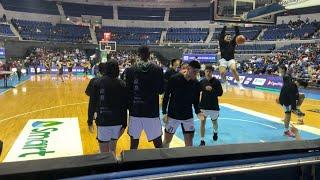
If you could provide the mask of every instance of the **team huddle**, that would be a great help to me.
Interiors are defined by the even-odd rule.
[[[214,68],[208,65],[205,69],[205,77],[198,82],[197,77],[201,67],[200,63],[195,60],[183,64],[181,60],[175,59],[171,61],[171,68],[164,73],[161,67],[149,61],[150,55],[149,47],[141,46],[138,51],[141,61],[126,69],[122,79],[118,79],[120,73],[118,62],[113,60],[99,64],[99,75],[91,80],[86,90],[86,94],[90,97],[88,112],[88,125],[90,132],[94,131],[93,121],[95,121],[97,128],[97,138],[101,152],[115,152],[117,141],[127,127],[131,142],[130,149],[138,149],[140,136],[143,129],[146,134],[148,141],[152,141],[156,148],[168,148],[178,127],[181,126],[184,137],[185,146],[193,146],[193,139],[195,130],[193,113],[195,113],[201,122],[200,134],[201,136],[200,146],[205,146],[205,126],[207,117],[210,117],[212,124],[212,140],[218,141],[218,130],[219,104],[218,97],[223,95],[223,86],[227,86],[226,75],[226,71],[229,67],[237,82],[240,89],[244,89],[239,80],[239,76],[236,70],[236,62],[234,59],[234,51],[237,44],[237,36],[239,36],[239,29],[235,27],[236,35],[232,40],[230,34],[226,34],[226,25],[222,31],[220,37],[220,42],[221,57],[219,70],[222,78],[222,85],[213,75]],[[289,115],[292,111],[300,116],[304,115],[299,108],[303,100],[303,96],[298,97],[299,101],[297,103],[297,90],[292,91],[292,81],[288,82],[286,79],[283,88],[281,91],[279,102],[285,109],[285,135],[291,137],[295,136],[289,130],[290,117]],[[161,104],[163,117],[162,119],[165,127],[164,134],[164,138],[162,139],[163,132],[159,109]],[[158,99],[162,95],[162,102]]]

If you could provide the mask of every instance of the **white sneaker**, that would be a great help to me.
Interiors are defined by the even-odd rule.
[[[245,90],[245,88],[241,85],[243,84],[238,84],[239,89],[241,90]]]

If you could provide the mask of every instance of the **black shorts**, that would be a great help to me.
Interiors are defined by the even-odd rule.
[[[68,72],[72,72],[72,67],[69,67],[68,70]]]
[[[57,74],[62,75],[63,73],[63,69],[59,69],[59,73]]]

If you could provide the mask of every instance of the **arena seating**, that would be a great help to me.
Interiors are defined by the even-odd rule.
[[[209,32],[209,29],[203,28],[171,28],[167,30],[167,32],[166,41],[173,42],[204,42]]]
[[[56,6],[56,2],[52,1],[34,0],[0,0],[1,3],[4,9],[12,11],[16,11],[34,13],[46,14],[55,15],[59,15],[58,7]]]
[[[242,54],[246,54],[263,53],[271,53],[275,48],[275,44],[254,44],[250,45],[240,45],[236,47],[236,52]]]
[[[246,37],[248,41],[253,40],[255,40],[260,33],[263,27],[261,26],[256,26],[252,27],[240,27],[239,29],[241,34],[245,36]],[[219,39],[219,36],[222,30],[222,28],[216,28],[214,34],[213,32],[212,41],[215,41]],[[229,28],[225,31],[232,34],[232,35],[236,34],[234,32],[234,28]]]
[[[306,39],[312,35],[317,29],[318,28],[314,26],[316,25],[309,23],[311,24],[302,24],[301,26],[295,27],[290,26],[287,24],[282,24],[271,27],[268,28],[267,31],[264,32],[263,39],[265,40],[269,40],[288,39],[297,39],[295,38],[302,39]]]
[[[85,4],[69,3],[63,3],[62,6],[64,10],[66,16],[82,17],[80,16],[83,15],[87,15],[100,16],[104,19],[113,19],[113,7],[111,6],[92,5]]]
[[[0,24],[0,35],[3,36],[14,36],[14,35],[10,28],[10,25],[6,24]]]
[[[192,21],[209,20],[210,18],[210,8],[208,7],[202,7],[200,8],[171,8],[170,10],[169,21]]]
[[[102,39],[103,35],[103,33],[107,32],[111,32],[112,34],[111,41],[115,41],[119,44],[132,45],[151,44],[155,44],[159,42],[161,34],[161,31],[164,29],[158,28],[148,28],[128,27],[109,27],[105,26],[107,27],[103,27],[100,29],[96,29],[96,32],[98,41]]]
[[[162,21],[164,20],[165,12],[165,8],[146,8],[128,7],[118,7],[118,16],[120,20],[139,20],[158,21]]]
[[[21,36],[24,40],[31,40],[46,41],[69,42],[85,43],[89,41],[91,38],[90,32],[88,27],[82,26],[63,24],[58,24],[54,26],[54,25],[48,22],[44,22],[32,21],[12,19],[12,22],[15,27],[19,32]]]

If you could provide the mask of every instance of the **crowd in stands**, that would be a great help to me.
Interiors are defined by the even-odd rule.
[[[26,57],[20,58],[14,58],[9,61],[7,61],[8,65],[10,68],[14,68],[16,63],[20,62],[22,65],[22,67],[26,69],[28,74],[28,69],[31,67],[35,68],[38,67],[45,67],[47,66],[52,67],[56,66],[57,62],[59,61],[63,63],[65,63],[68,61],[72,62],[75,68],[75,66],[81,66],[81,63],[85,63],[84,62],[89,60],[89,59],[86,54],[85,51],[77,49],[60,49],[48,48],[40,47],[42,48],[37,48],[29,49],[27,53]]]
[[[116,52],[111,52],[110,56],[108,57],[112,60],[116,60],[119,64],[121,72],[123,72],[126,68],[130,67],[136,63],[140,62],[140,58],[136,50],[120,50]],[[164,67],[164,66],[158,58],[155,53],[151,53],[150,56],[150,62],[152,62],[162,67]]]
[[[278,75],[277,67],[281,64],[285,64],[287,67],[289,72],[293,78],[302,79],[308,80],[311,83],[320,86],[320,43],[316,44],[302,44],[290,49],[284,50],[278,50],[274,51],[272,55],[266,56],[253,56],[250,60],[241,62],[238,68],[239,71],[243,73],[263,75],[263,74],[274,75]]]

